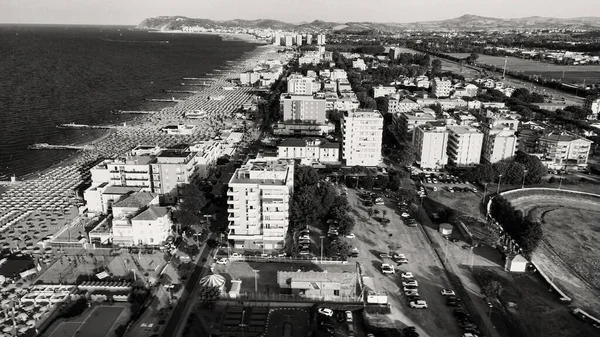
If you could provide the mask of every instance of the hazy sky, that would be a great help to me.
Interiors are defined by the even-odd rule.
[[[315,19],[340,22],[356,21],[403,22],[425,21],[454,18],[466,14],[509,18],[531,16],[574,17],[600,15],[600,0],[572,0],[568,1],[550,0],[0,0],[0,23],[111,24],[135,25],[148,17],[167,15],[181,15],[198,18],[206,18],[219,20],[268,18],[291,22],[311,21]]]

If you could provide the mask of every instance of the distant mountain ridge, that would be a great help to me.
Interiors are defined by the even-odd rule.
[[[205,19],[192,18],[181,16],[163,16],[145,19],[137,27],[141,29],[178,30],[185,26],[199,26],[207,28],[247,28],[313,31],[379,32],[386,33],[392,33],[410,30],[468,30],[503,29],[600,29],[600,17],[559,18],[539,17],[539,16],[505,19],[466,14],[457,18],[438,21],[431,21],[403,23],[353,22],[331,22],[316,20],[308,23],[294,24],[281,21],[268,19],[246,20],[239,19],[220,21]]]

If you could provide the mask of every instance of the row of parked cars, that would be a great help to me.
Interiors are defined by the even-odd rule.
[[[369,207],[371,207],[375,205],[384,205],[385,203],[383,198],[377,194],[373,192],[364,192],[366,193],[361,193],[359,196],[362,200],[364,206]]]
[[[347,332],[345,336],[353,337],[355,334],[353,315],[351,311],[335,311],[329,308],[318,308],[317,311],[320,317],[319,321],[320,321],[319,325],[320,329],[326,331],[331,336],[335,335],[336,326],[335,322],[336,318],[339,323],[345,323]]]
[[[404,223],[409,227],[417,227],[417,222],[411,214],[407,204],[405,203],[407,202],[400,202],[398,205],[400,213],[401,216]]]
[[[480,333],[477,325],[473,321],[470,315],[467,311],[462,308],[462,300],[458,297],[456,295],[454,291],[447,289],[443,289],[441,293],[446,298],[446,302],[447,306],[454,308],[453,315],[457,321],[463,333],[463,337],[478,337]]]

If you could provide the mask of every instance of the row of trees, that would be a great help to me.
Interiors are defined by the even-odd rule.
[[[493,200],[491,206],[491,214],[493,218],[501,224],[508,235],[513,238],[522,250],[525,255],[530,257],[534,250],[536,249],[543,237],[543,232],[541,224],[526,217],[524,215],[522,211],[516,209],[507,199],[501,196],[496,196]]]
[[[502,175],[501,182],[505,184],[521,184],[524,178],[525,184],[539,184],[547,173],[547,169],[537,157],[519,151],[513,159],[501,161],[493,164],[481,164],[466,171],[463,176],[467,181],[475,181],[483,183],[492,182],[498,182]]]

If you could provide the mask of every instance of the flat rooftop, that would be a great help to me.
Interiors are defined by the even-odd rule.
[[[192,153],[187,151],[167,150],[164,150],[157,155],[157,157],[170,157],[185,158],[187,157]]]
[[[472,127],[466,126],[448,126],[448,129],[453,132],[457,134],[469,134],[473,133],[477,134],[481,134],[481,132],[477,129]]]
[[[346,111],[344,114],[345,117],[352,118],[384,118],[378,110],[366,109],[355,109],[350,111]]]

